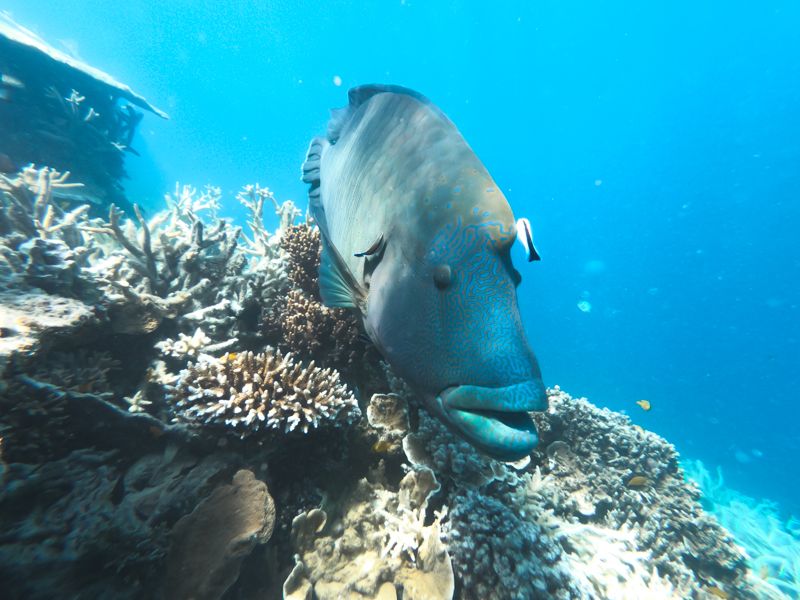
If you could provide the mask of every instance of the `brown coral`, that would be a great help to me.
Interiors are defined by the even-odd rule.
[[[313,361],[307,365],[294,361],[292,354],[268,347],[264,353],[227,354],[219,359],[206,358],[182,371],[176,389],[179,399],[176,405],[179,419],[194,422],[223,425],[235,429],[242,438],[263,429],[292,431],[298,428],[305,432],[320,425],[324,421],[349,421],[361,415],[356,400],[346,385],[341,382],[337,370],[317,368]]]
[[[371,365],[377,367],[379,356],[374,347],[366,339],[355,315],[346,309],[332,309],[325,306],[320,302],[295,289],[289,292],[280,312],[280,328],[282,341],[286,348],[302,357],[336,369],[347,375]]]
[[[282,249],[288,256],[288,276],[291,286],[301,290],[313,298],[319,298],[318,279],[318,273],[320,262],[320,237],[319,230],[306,224],[290,226],[282,235],[280,244]]]

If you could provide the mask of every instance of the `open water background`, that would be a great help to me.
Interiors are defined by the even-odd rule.
[[[785,513],[800,514],[800,481],[796,476],[800,417],[800,9],[795,1],[723,2],[660,1],[643,3],[558,1],[478,2],[405,0],[361,2],[287,0],[259,2],[11,0],[1,3],[20,23],[126,83],[172,115],[170,122],[146,115],[134,145],[144,156],[129,158],[128,197],[154,211],[174,182],[221,185],[230,201],[226,214],[241,219],[233,195],[244,184],[258,181],[283,198],[306,203],[298,172],[310,138],[325,130],[328,108],[346,104],[346,88],[369,82],[395,83],[415,88],[436,102],[455,122],[505,192],[517,215],[530,218],[542,263],[518,264],[524,280],[519,290],[524,320],[547,382],[606,407],[629,412],[636,423],[666,436],[683,454],[722,468],[730,485],[750,495],[778,500]],[[654,407],[646,414],[634,402],[645,397]]]

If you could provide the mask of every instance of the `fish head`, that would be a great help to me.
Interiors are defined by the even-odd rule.
[[[424,400],[429,410],[449,427],[484,453],[500,460],[513,461],[528,455],[539,440],[529,412],[547,408],[547,398],[537,362],[526,340],[518,307],[516,288],[521,279],[511,261],[511,246],[517,234],[513,216],[504,198],[495,206],[481,197],[470,199],[468,194],[458,202],[437,198],[442,210],[408,216],[396,230],[389,233],[379,262],[372,273],[365,322],[367,331],[396,372],[405,379]]]

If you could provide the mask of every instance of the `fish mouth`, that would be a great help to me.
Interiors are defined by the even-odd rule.
[[[534,379],[503,387],[487,387],[468,385],[451,386],[443,390],[437,397],[438,402],[452,426],[476,447],[493,458],[504,461],[515,461],[527,456],[538,443],[538,434],[529,412],[543,410],[547,407],[546,392],[541,380]]]

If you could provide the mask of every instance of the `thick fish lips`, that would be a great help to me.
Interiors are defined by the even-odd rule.
[[[528,411],[544,410],[547,405],[546,392],[541,380],[531,380],[504,387],[484,387],[469,385],[452,386],[442,391],[437,399],[453,425],[473,444],[494,458],[506,461],[518,460],[529,454],[538,443],[538,435]]]

